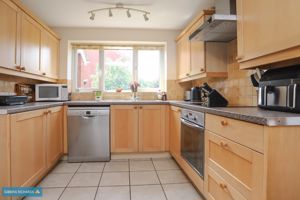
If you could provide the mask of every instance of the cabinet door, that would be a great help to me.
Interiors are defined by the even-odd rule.
[[[166,116],[165,106],[159,105],[140,105],[139,108],[139,151],[142,152],[151,152],[164,151],[165,149],[165,136],[166,132],[165,130],[166,126],[165,123],[166,119],[165,114]]]
[[[299,14],[300,1],[292,0],[280,1],[282,0],[266,0],[262,1],[258,0],[237,0],[238,34],[238,57],[240,62],[256,58],[295,47],[300,45],[300,41]]]
[[[177,157],[180,156],[180,151],[181,141],[180,143],[181,135],[181,131],[180,112],[180,108],[172,106],[171,105],[170,118],[170,122],[169,126],[170,134],[170,152],[173,157]]]
[[[0,28],[1,26],[0,33],[0,66],[3,67],[9,68],[13,68],[15,69],[19,64],[20,66],[19,43],[19,27],[18,25],[20,17],[17,6],[15,6],[12,2],[5,0],[0,0]]]
[[[41,33],[41,29],[40,25],[27,15],[24,13],[22,13],[21,32],[21,62],[22,70],[31,73],[38,74],[40,75],[40,55]]]
[[[47,170],[46,165],[46,117],[45,110],[36,110],[38,111],[33,111],[16,114],[11,115],[11,126],[10,124],[11,132],[11,180],[12,186],[31,186],[38,182],[43,174]]]
[[[195,75],[206,72],[205,71],[205,43],[202,41],[190,41],[190,64],[191,70],[190,75]],[[190,33],[191,34],[204,23],[205,14],[192,26]]]
[[[47,140],[47,167],[50,168],[55,164],[62,154],[63,152],[63,128],[62,124],[63,122],[63,108],[61,107],[56,107],[52,108],[49,108],[47,112]]]
[[[181,39],[177,41],[177,71],[178,79],[180,79],[188,77],[190,74],[190,46],[189,35],[187,32]]]
[[[111,106],[111,151],[114,152],[138,152],[138,108],[137,106],[129,105],[115,105]]]
[[[41,67],[42,75],[52,78],[57,78],[58,74],[58,67],[59,47],[59,40],[57,39],[48,32],[45,30],[42,31],[41,40]]]

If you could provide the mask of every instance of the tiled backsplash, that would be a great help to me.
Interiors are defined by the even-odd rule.
[[[16,82],[12,82],[0,80],[0,93],[13,93],[15,92],[15,88],[14,90]]]
[[[239,65],[236,60],[237,52],[237,47],[236,40],[228,43],[228,78],[224,79],[205,80],[201,80],[193,81],[193,86],[198,86],[203,84],[203,82],[206,82],[223,94],[225,98],[229,101],[229,105],[234,106],[257,106],[257,94],[256,90],[252,85],[250,78],[250,76],[253,72],[253,70],[239,70]]]

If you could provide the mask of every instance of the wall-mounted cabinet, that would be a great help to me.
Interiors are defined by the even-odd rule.
[[[167,137],[166,124],[166,106],[160,105],[112,105],[111,108],[111,150],[113,153],[128,152],[152,152],[167,151],[166,143],[169,141],[166,141]]]
[[[208,16],[213,13],[205,11],[206,12],[197,17],[187,28],[183,30],[181,34],[177,38],[177,79],[181,82],[193,80],[201,78],[220,77],[227,77],[227,44],[225,43],[210,42],[196,41],[190,41],[189,36],[198,28],[204,23]]]
[[[10,0],[0,0],[0,26],[2,27],[0,31],[0,73],[17,76],[55,82],[58,76],[59,40],[55,34],[48,28],[44,25],[28,11],[18,2]]]
[[[269,67],[279,65],[280,62],[285,61],[299,61],[300,55],[300,29],[298,25],[300,20],[299,13],[300,1],[291,0],[283,1],[278,0],[250,1],[237,0],[237,11],[238,51],[238,55],[237,59],[240,64],[240,69],[250,69],[258,66]]]

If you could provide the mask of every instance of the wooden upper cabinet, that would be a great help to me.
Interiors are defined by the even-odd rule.
[[[49,108],[47,111],[47,131],[46,135],[47,147],[47,166],[48,168],[53,166],[58,160],[62,154],[63,152],[63,107],[55,107],[53,108]]]
[[[112,105],[111,108],[111,152],[137,152],[138,150],[138,106],[136,105]]]
[[[266,0],[262,1],[256,0],[249,1],[237,0],[238,36],[238,58],[241,68],[248,68],[265,65],[273,63],[300,57],[300,29],[298,25],[300,20],[299,13],[300,1],[294,0],[288,0],[284,1],[276,0]]]
[[[18,7],[14,4],[7,0],[0,0],[0,28],[1,26],[0,33],[0,66],[2,67],[16,69],[14,68],[20,65],[20,59],[19,50],[20,46],[19,35],[18,35],[20,32],[18,24],[20,21],[20,12],[18,11]]]
[[[43,30],[41,36],[41,69],[42,75],[53,78],[57,78],[58,74],[59,52],[59,40],[47,31]]]
[[[162,105],[140,105],[139,108],[139,151],[142,152],[147,152],[164,151],[165,149],[166,122],[166,106]]]
[[[169,128],[170,136],[170,152],[173,157],[177,158],[180,156],[181,152],[180,147],[181,149],[181,126],[180,117],[181,109],[177,107],[171,106],[170,113],[170,119],[169,124],[170,130]]]
[[[30,17],[26,14],[24,13],[22,14],[21,29],[21,64],[22,70],[27,72],[36,74],[40,74],[40,57],[41,35],[41,26],[35,21]]]
[[[183,36],[182,37],[182,38],[177,41],[177,70],[178,70],[177,74],[177,78],[180,79],[184,78],[190,75],[190,46],[189,35],[187,34]]]
[[[41,179],[42,175],[46,172],[47,168],[46,163],[46,117],[45,110],[37,110],[35,111],[25,112],[11,115],[10,121],[11,139],[11,182],[12,186],[31,186],[37,183]]]

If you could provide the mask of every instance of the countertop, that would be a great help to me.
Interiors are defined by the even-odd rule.
[[[300,126],[300,114],[297,114],[281,112],[264,110],[257,107],[219,107],[209,108],[191,104],[192,103],[181,101],[170,101],[148,100],[139,100],[135,101],[131,100],[102,100],[100,101],[79,101],[57,102],[44,102],[28,103],[23,105],[11,106],[0,106],[0,114],[10,114],[40,109],[58,106],[64,105],[73,106],[98,106],[121,105],[171,105],[193,110],[226,117],[249,122],[252,123],[269,126]]]

